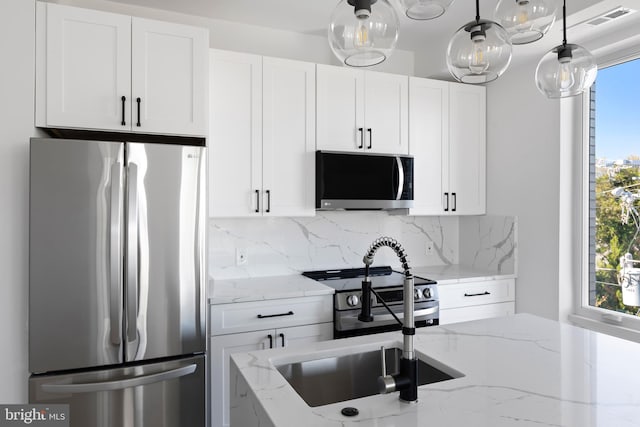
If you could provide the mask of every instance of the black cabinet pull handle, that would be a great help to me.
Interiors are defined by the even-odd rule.
[[[470,297],[481,296],[490,295],[490,292],[486,291],[482,293],[469,294],[467,293],[464,294],[465,297]]]
[[[125,117],[125,105],[126,97],[124,96],[121,97],[122,105],[122,119],[121,124],[122,126],[126,126]]]
[[[255,211],[257,214],[260,210],[259,205],[260,207],[260,199],[259,190],[256,189],[255,191],[256,197],[256,207]]]
[[[372,128],[368,128],[367,130],[369,134],[369,143],[367,147],[368,149],[372,149]]]
[[[271,203],[270,198],[270,190],[266,190],[267,198],[267,204],[266,213],[269,213],[270,211],[270,207]]]
[[[452,194],[453,202],[453,204],[452,211],[455,212],[457,208],[457,197],[455,192],[450,194]]]
[[[258,318],[260,319],[278,317],[294,315],[294,311],[290,311],[286,313],[274,314],[270,315],[266,315],[258,314],[257,317]]]
[[[447,212],[449,211],[449,193],[447,192],[444,193],[445,199],[445,207],[444,211]]]
[[[141,113],[141,109],[140,111],[141,105],[141,99],[139,96],[137,99],[136,97],[137,107],[137,115],[138,119],[136,125],[138,127],[142,126],[141,125],[140,119]]]
[[[285,347],[285,337],[283,333],[280,333],[279,335],[281,339],[281,343],[282,347]]]
[[[273,337],[270,333],[268,336],[269,341],[270,345],[269,343],[269,348],[273,348]]]
[[[360,133],[360,143],[358,147],[360,149],[362,149],[364,146],[364,128],[361,127],[357,129]]]

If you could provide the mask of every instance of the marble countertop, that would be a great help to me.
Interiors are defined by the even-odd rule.
[[[314,280],[301,275],[287,275],[285,276],[271,276],[255,278],[232,279],[220,280],[211,279],[209,283],[209,304],[222,304],[299,297],[325,295],[333,295],[334,289],[326,286]]]
[[[308,296],[334,294],[334,289],[301,275],[292,275],[231,279],[210,279],[209,284],[209,304],[222,304]],[[443,285],[475,281],[515,278],[516,274],[505,274],[464,265],[456,264],[452,265],[420,266],[411,268],[414,275],[436,280],[439,285]]]
[[[463,377],[419,387],[419,401],[413,404],[399,402],[397,393],[373,396],[311,408],[297,395],[273,365],[377,349],[381,345],[401,345],[402,335],[397,332],[309,344],[302,347],[233,354],[231,373],[232,395],[231,400],[232,418],[244,427],[256,426],[299,427],[302,423],[306,426],[341,427],[357,426],[396,427],[428,426],[449,427],[565,426],[616,427],[640,426],[640,344],[525,314],[515,316],[418,329],[414,344],[419,358],[426,356],[462,373]],[[360,413],[351,419],[339,413],[346,406],[357,407]]]
[[[460,264],[452,264],[448,265],[424,266],[411,267],[414,275],[431,279],[437,281],[439,285],[443,285],[475,281],[503,279],[516,278],[516,274],[512,273],[502,273]]]

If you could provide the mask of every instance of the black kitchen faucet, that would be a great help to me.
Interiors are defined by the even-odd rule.
[[[400,372],[395,375],[386,375],[383,361],[383,375],[378,378],[379,393],[386,393],[399,391],[401,400],[407,402],[417,402],[417,380],[418,376],[417,359],[415,355],[413,338],[415,334],[413,289],[414,281],[405,252],[401,244],[394,239],[387,237],[382,237],[375,240],[370,247],[363,259],[365,266],[365,276],[362,282],[362,307],[358,319],[364,322],[371,322],[374,318],[371,312],[371,296],[372,292],[381,302],[384,306],[402,326],[403,342],[403,352],[400,362]],[[369,268],[372,263],[376,251],[383,246],[390,247],[396,254],[401,262],[405,278],[403,291],[404,303],[404,323],[397,317],[384,301],[372,287],[369,275]],[[384,359],[384,349],[382,349],[382,356]]]

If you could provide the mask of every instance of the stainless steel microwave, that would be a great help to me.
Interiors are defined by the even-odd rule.
[[[316,209],[325,210],[345,209],[362,210],[401,209],[413,207],[413,156],[403,155],[371,154],[324,151],[318,150],[316,154]]]

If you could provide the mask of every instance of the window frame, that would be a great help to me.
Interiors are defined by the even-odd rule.
[[[579,117],[581,130],[574,138],[575,142],[579,144],[580,149],[576,150],[574,161],[581,176],[579,187],[575,193],[574,206],[574,218],[579,218],[579,232],[575,240],[574,259],[579,266],[579,272],[576,272],[576,281],[574,313],[568,317],[571,322],[584,327],[634,341],[640,342],[640,316],[636,316],[595,307],[589,305],[590,288],[589,278],[590,256],[590,225],[589,221],[591,192],[590,185],[590,170],[591,166],[590,151],[590,105],[592,92],[588,91],[577,100],[580,104],[580,112]],[[599,70],[622,64],[634,60],[640,59],[640,51],[624,52],[612,59],[598,61]],[[573,122],[571,126],[577,125]]]

